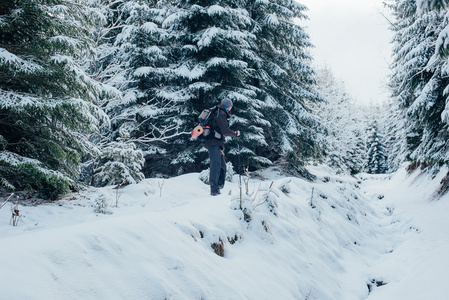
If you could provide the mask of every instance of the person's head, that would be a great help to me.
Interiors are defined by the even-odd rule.
[[[221,103],[228,112],[232,109],[233,105],[232,101],[230,99],[226,98],[224,98]]]

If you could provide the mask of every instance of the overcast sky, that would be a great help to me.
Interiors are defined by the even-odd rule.
[[[384,8],[381,0],[296,0],[300,3],[306,5],[309,9],[306,13],[310,20],[299,22],[310,36],[315,48],[311,50],[314,60],[314,67],[329,66],[337,78],[344,81],[348,92],[363,104],[377,103],[387,100],[389,94],[386,85],[388,80],[391,46],[392,33],[388,28],[388,23],[382,14],[388,14],[388,10]]]

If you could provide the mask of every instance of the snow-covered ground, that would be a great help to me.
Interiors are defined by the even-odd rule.
[[[244,196],[245,215],[240,209],[238,177],[226,185],[219,197],[209,197],[209,188],[198,179],[198,174],[190,174],[170,179],[148,179],[137,185],[128,186],[118,191],[111,188],[90,189],[67,197],[53,204],[19,207],[21,217],[17,227],[9,225],[11,212],[9,204],[0,210],[0,299],[108,299],[316,299],[320,300],[383,299],[448,299],[445,284],[449,278],[449,196],[434,200],[433,195],[447,169],[432,179],[418,170],[408,175],[403,169],[392,175],[361,175],[357,178],[335,175],[326,167],[309,167],[310,171],[318,177],[314,182],[282,176],[274,169],[263,173],[264,179],[249,179],[250,196]]]

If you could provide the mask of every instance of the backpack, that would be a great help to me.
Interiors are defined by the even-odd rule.
[[[219,109],[217,105],[213,107],[208,109],[204,109],[198,117],[199,125],[195,127],[191,133],[192,138],[200,140],[206,140],[212,137],[214,135],[210,133],[214,131],[209,127],[211,126],[214,116],[218,117],[219,113]]]

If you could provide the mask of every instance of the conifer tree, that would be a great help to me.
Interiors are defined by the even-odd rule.
[[[388,157],[388,172],[394,172],[398,170],[399,166],[407,160],[407,155],[409,152],[407,148],[405,129],[405,125],[406,119],[404,115],[404,111],[400,109],[398,103],[395,101],[390,101],[387,105],[385,128],[386,133],[385,140],[385,145],[387,149]]]
[[[77,175],[80,156],[88,150],[89,145],[79,131],[92,131],[105,116],[95,103],[103,88],[90,78],[79,66],[79,59],[87,55],[90,41],[87,23],[90,19],[89,14],[85,7],[76,1],[42,0],[19,1],[13,0],[4,0],[0,5],[0,160],[0,183],[10,189],[35,189],[41,191],[42,196],[53,197],[60,193],[67,192]]]
[[[238,129],[245,133],[242,138],[245,144],[241,150],[242,160],[253,159],[252,166],[259,164],[267,164],[271,161],[255,154],[255,148],[268,146],[263,128],[268,124],[267,118],[259,110],[264,104],[256,98],[256,94],[249,75],[255,63],[259,59],[255,50],[255,37],[250,31],[252,27],[252,20],[241,3],[221,0],[204,2],[193,0],[185,1],[170,1],[175,10],[165,19],[164,25],[174,37],[174,49],[173,56],[175,63],[171,67],[168,82],[163,88],[164,94],[160,93],[158,97],[169,97],[170,101],[183,101],[182,108],[183,121],[190,129],[194,127],[198,115],[204,108],[208,108],[220,103],[223,98],[230,98],[234,104],[233,116],[230,121],[231,128]],[[185,136],[171,145],[171,150],[164,159],[168,164],[182,170],[191,170],[197,168],[205,168],[199,162],[206,164],[208,157],[207,152],[201,144],[189,142],[189,136]],[[232,154],[236,154],[236,147],[229,143],[227,149]]]
[[[394,50],[393,75],[390,82],[393,92],[393,96],[397,99],[399,106],[406,118],[405,126],[407,140],[408,158],[421,164],[447,163],[449,159],[448,151],[449,147],[448,140],[448,112],[446,108],[447,89],[449,82],[447,74],[447,61],[442,60],[435,56],[437,49],[437,40],[443,29],[445,10],[424,10],[418,14],[416,2],[412,0],[396,0],[390,6],[397,21],[391,26],[395,32],[394,41]]]
[[[313,89],[313,72],[309,65],[310,58],[305,51],[311,46],[302,28],[293,22],[294,18],[302,18],[305,7],[294,2],[278,1],[268,5],[258,1],[242,2],[219,0],[205,2],[194,0],[151,1],[147,0],[118,1],[117,12],[108,23],[122,23],[120,30],[111,31],[108,49],[114,49],[115,64],[126,61],[124,74],[109,82],[124,93],[123,98],[108,103],[106,109],[111,118],[114,138],[122,126],[131,133],[131,141],[144,150],[146,161],[145,174],[150,177],[158,173],[173,174],[203,169],[208,160],[207,150],[198,142],[192,142],[188,133],[195,125],[198,114],[204,109],[217,104],[225,97],[234,101],[233,115],[230,120],[231,128],[241,130],[244,134],[239,138],[241,159],[252,168],[269,165],[274,161],[281,159],[297,163],[300,158],[313,156],[318,149],[316,128],[319,124],[308,111],[305,101],[314,101],[320,98]],[[228,143],[227,150],[232,158],[238,156],[235,141]],[[100,63],[100,69],[114,62],[109,58]]]
[[[185,101],[184,112],[191,128],[195,118],[202,109],[216,104],[226,97],[234,102],[233,116],[230,121],[231,127],[242,130],[243,134],[239,141],[243,143],[240,152],[243,161],[248,162],[251,168],[269,165],[278,159],[298,165],[300,158],[311,157],[317,153],[317,131],[318,123],[309,112],[305,101],[316,101],[319,97],[312,87],[314,83],[312,70],[309,65],[310,58],[305,52],[310,45],[308,37],[299,26],[294,23],[294,18],[303,18],[302,11],[306,8],[292,1],[276,1],[268,3],[258,1],[242,2],[219,0],[204,2],[194,0],[180,1],[172,0],[174,11],[164,22],[164,26],[169,26],[170,32],[177,36],[176,40],[178,51],[175,56],[179,62],[172,67],[173,81],[178,84],[177,95],[182,95]],[[199,153],[201,161],[206,162],[204,149],[184,143],[180,143],[174,148],[181,152],[181,159],[173,159],[170,163],[189,162],[197,161]],[[232,158],[237,155],[235,140],[227,145]],[[182,145],[188,145],[183,150]]]
[[[144,179],[144,175],[141,171],[144,161],[143,154],[141,150],[136,149],[135,143],[129,142],[129,133],[125,130],[121,128],[119,138],[115,141],[108,143],[102,152],[102,163],[99,168],[95,172],[95,185],[99,186],[110,185],[125,185],[137,183]]]
[[[364,162],[366,157],[366,152],[365,137],[362,130],[359,128],[355,128],[350,132],[349,137],[349,142],[348,144],[349,148],[346,152],[346,154],[344,162],[349,171],[350,174],[353,175],[357,174],[363,171]],[[357,119],[355,124],[362,124],[361,120]]]
[[[126,130],[130,135],[128,142],[134,144],[146,153],[147,163],[152,167],[147,168],[147,175],[154,175],[154,172],[171,169],[165,158],[174,146],[166,142],[172,138],[180,136],[183,119],[182,105],[184,101],[182,95],[174,93],[169,80],[173,75],[168,67],[174,63],[172,56],[175,47],[172,43],[173,37],[161,26],[170,10],[159,1],[136,0],[132,1],[101,1],[107,8],[103,14],[107,23],[95,29],[101,40],[97,48],[96,69],[101,81],[117,89],[122,94],[104,103],[105,110],[111,119],[111,130],[104,133],[105,144],[108,148],[110,143],[117,144],[121,130]]]
[[[307,35],[301,26],[296,25],[295,20],[305,19],[305,6],[294,1],[277,0],[273,1],[262,1],[252,0],[245,7],[249,11],[254,24],[252,32],[256,36],[257,53],[260,58],[251,76],[259,99],[266,103],[262,108],[264,114],[271,116],[266,136],[269,147],[265,149],[265,155],[274,160],[278,157],[287,157],[292,164],[300,164],[305,158],[318,157],[321,148],[318,144],[320,129],[321,125],[311,113],[309,104],[323,100],[314,88],[315,80],[315,74],[309,64],[311,60],[307,50],[312,46]]]
[[[366,167],[366,172],[372,174],[383,174],[387,172],[387,154],[386,149],[384,145],[383,136],[379,127],[377,121],[374,121],[369,129],[370,133],[367,142],[366,148],[368,149]]]
[[[365,125],[363,111],[367,109],[358,106],[355,101],[346,91],[343,82],[338,82],[328,67],[317,70],[317,89],[320,93],[327,101],[324,103],[320,103],[314,107],[314,110],[320,118],[325,129],[325,137],[324,148],[326,151],[326,164],[338,172],[354,174],[362,171],[365,161],[365,142],[366,138],[365,133]]]

